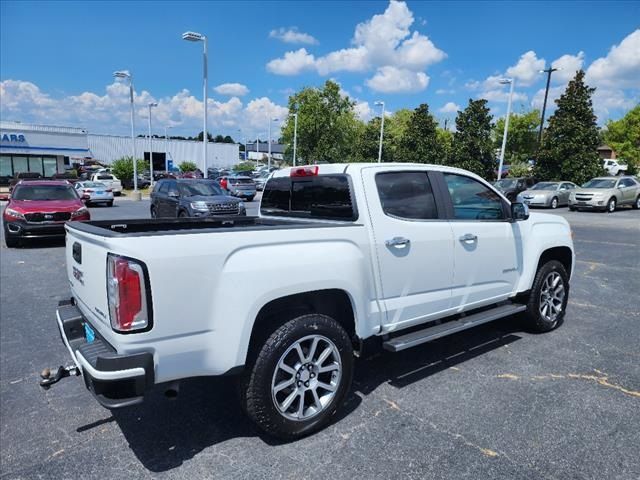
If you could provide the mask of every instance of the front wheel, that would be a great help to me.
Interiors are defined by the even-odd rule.
[[[342,404],[351,384],[353,369],[353,349],[349,336],[342,326],[331,317],[317,314],[308,314],[296,318],[279,327],[260,348],[252,364],[245,374],[240,385],[241,403],[248,416],[264,432],[280,439],[291,440],[307,435],[326,426]]]
[[[178,218],[187,218],[190,216],[184,211],[180,211],[178,215]]]
[[[616,209],[617,203],[616,198],[614,197],[612,197],[607,203],[606,211],[609,213],[614,213]]]
[[[16,248],[20,246],[21,246],[21,239],[14,236],[8,234],[6,228],[5,230],[5,243],[7,248]]]
[[[551,209],[556,209],[558,206],[558,198],[556,197],[555,196],[552,200],[550,205]]]
[[[570,205],[568,208],[569,208],[569,211],[576,211],[576,208],[575,207]]]
[[[546,332],[552,330],[561,324],[565,314],[569,291],[569,281],[568,274],[563,264],[556,260],[551,260],[541,266],[536,275],[530,294],[525,315],[528,326],[535,332]]]

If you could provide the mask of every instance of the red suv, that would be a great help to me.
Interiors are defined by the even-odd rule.
[[[23,180],[18,183],[12,191],[10,199],[3,213],[3,218],[5,242],[8,248],[20,246],[23,238],[65,236],[64,223],[69,220],[90,220],[90,214],[73,187],[69,182],[52,180],[28,181]]]

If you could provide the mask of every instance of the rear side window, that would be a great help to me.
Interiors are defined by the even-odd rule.
[[[426,172],[389,172],[377,174],[375,178],[379,196],[384,213],[389,216],[414,220],[438,219],[437,210],[434,195]]]
[[[270,179],[266,184],[261,205],[261,215],[289,216],[293,217],[344,220],[357,220],[357,212],[352,198],[348,175],[321,175],[314,177],[295,178],[279,177]]]

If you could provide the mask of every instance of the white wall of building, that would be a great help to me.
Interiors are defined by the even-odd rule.
[[[131,138],[126,136],[119,136],[95,134],[88,134],[87,138],[90,154],[94,159],[109,165],[115,160],[124,156],[131,156],[132,152],[131,143]],[[202,171],[202,142],[185,140],[169,140],[165,143],[165,139],[152,139],[153,153],[164,153],[166,148],[168,159],[172,160],[175,167],[186,161],[194,162]],[[239,160],[239,148],[237,144],[208,142],[207,151],[207,167],[230,167],[237,164]],[[136,154],[138,158],[143,158],[144,152],[149,152],[149,140],[146,138],[136,137]]]

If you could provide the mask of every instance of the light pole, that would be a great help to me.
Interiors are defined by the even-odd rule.
[[[168,162],[168,129],[173,128],[170,126],[165,126],[164,131],[165,129],[165,171],[168,176],[169,171]]]
[[[277,118],[271,118],[270,116],[269,120],[268,137],[268,168],[270,172],[271,166],[271,130],[272,122],[280,120]]]
[[[375,104],[376,106],[380,106],[382,107],[381,116],[381,120],[380,137],[379,144],[378,163],[381,163],[381,159],[383,142],[384,123],[385,107],[385,102],[383,101],[376,101]]]
[[[208,89],[208,62],[207,57],[208,45],[207,38],[205,35],[195,32],[188,31],[182,34],[183,40],[194,42],[202,41],[204,46],[203,55],[203,136],[203,172],[204,178],[208,178],[207,165],[207,146],[208,142],[207,125],[207,117],[208,101],[207,97]]]
[[[499,165],[497,179],[500,180],[501,178],[504,159],[510,116],[511,106],[513,93],[514,89],[515,79],[511,78],[501,79],[500,82],[502,84],[510,84],[510,90],[507,107],[507,111],[506,116],[501,149],[500,154]]]
[[[298,114],[297,112],[292,114],[294,118],[294,133],[293,154],[293,165],[295,168],[296,164],[297,144],[297,130],[298,118]]]
[[[159,105],[153,101],[148,104],[148,128],[149,142],[150,164],[150,182],[152,186],[154,182],[153,171],[153,157],[152,134],[152,123],[151,112],[152,108],[156,107]]]
[[[544,70],[540,70],[539,73],[547,73],[547,79],[544,99],[540,125],[539,129],[538,142],[538,149],[540,148],[541,144],[545,114],[546,107],[548,95],[550,84],[551,73],[560,69],[551,67]]]
[[[128,79],[129,84],[130,102],[131,130],[132,153],[133,169],[133,183],[134,189],[133,196],[134,200],[141,200],[137,187],[137,167],[136,156],[135,133],[135,118],[134,95],[133,76],[128,70],[114,71],[114,77],[120,79]]]

